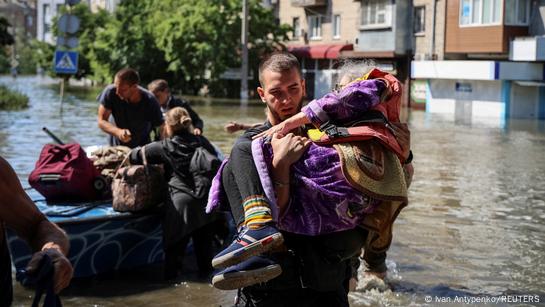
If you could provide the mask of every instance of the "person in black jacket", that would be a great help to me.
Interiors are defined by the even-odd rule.
[[[185,250],[190,238],[193,238],[194,249],[196,254],[198,268],[200,273],[205,275],[211,272],[212,246],[214,228],[212,223],[216,220],[217,216],[205,214],[205,209],[208,193],[203,197],[199,198],[193,193],[195,187],[192,175],[189,170],[191,159],[196,147],[202,146],[211,153],[217,155],[214,147],[204,136],[192,134],[193,128],[192,121],[187,110],[180,107],[175,107],[166,113],[165,128],[166,138],[146,145],[145,153],[148,163],[155,164],[163,164],[168,185],[169,196],[166,201],[163,222],[163,242],[165,254],[165,279],[176,278],[181,269]],[[134,148],[130,154],[130,163],[135,164],[143,164],[141,148]]]
[[[148,90],[153,93],[160,105],[161,109],[164,113],[176,107],[181,107],[186,109],[192,121],[193,127],[192,133],[195,135],[201,135],[203,132],[203,121],[199,116],[190,106],[188,101],[181,99],[175,98],[171,93],[167,81],[162,79],[157,79],[148,84]]]

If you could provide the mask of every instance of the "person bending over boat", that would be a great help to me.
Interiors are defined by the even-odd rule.
[[[14,171],[6,160],[0,156],[0,198],[0,306],[10,306],[12,299],[12,272],[10,256],[5,235],[4,227],[14,230],[18,236],[26,241],[34,252],[26,270],[30,275],[37,270],[42,259],[46,254],[50,258],[54,267],[54,292],[58,293],[69,285],[73,272],[72,265],[66,257],[69,250],[69,241],[64,231],[45,217],[34,204],[24,191]]]
[[[150,132],[155,131],[161,131],[164,120],[159,104],[153,94],[138,85],[140,81],[139,75],[136,70],[130,68],[126,68],[117,72],[114,79],[114,84],[107,86],[97,98],[100,103],[98,111],[98,125],[100,129],[110,135],[110,146],[122,145],[134,148],[138,146],[142,146],[151,142]],[[113,117],[114,123],[109,121],[110,115]]]
[[[211,143],[203,136],[193,134],[194,128],[189,114],[185,108],[177,107],[167,111],[165,130],[167,138],[161,141],[154,142],[145,146],[145,152],[148,163],[155,164],[163,164],[168,184],[169,197],[167,197],[163,219],[163,231],[165,258],[165,279],[177,278],[178,271],[182,269],[182,263],[186,247],[192,237],[200,274],[207,274],[211,272],[212,247],[214,227],[213,223],[218,217],[214,215],[205,214],[206,195],[200,198],[193,193],[194,189],[193,177],[189,170],[190,162],[196,147],[202,146],[209,152],[215,155],[216,151]],[[130,163],[135,164],[143,164],[142,148],[134,148],[130,154]]]

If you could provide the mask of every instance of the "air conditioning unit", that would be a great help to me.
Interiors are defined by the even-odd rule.
[[[278,0],[270,0],[270,4],[277,4],[278,2]]]

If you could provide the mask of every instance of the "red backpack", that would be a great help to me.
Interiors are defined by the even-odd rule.
[[[44,146],[34,169],[29,176],[29,184],[40,193],[48,200],[90,200],[95,199],[100,195],[94,185],[95,181],[100,174],[79,144],[74,143],[64,145],[48,144]]]

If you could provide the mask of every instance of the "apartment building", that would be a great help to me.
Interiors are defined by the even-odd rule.
[[[411,14],[407,14],[411,7],[411,1],[374,0],[279,0],[279,18],[281,23],[289,23],[294,29],[287,49],[294,53],[301,61],[307,84],[307,97],[320,97],[330,91],[336,81],[337,72],[336,68],[340,59],[373,59],[381,69],[391,72],[408,85],[409,77],[410,60],[412,53],[411,28]]]
[[[121,0],[87,0],[88,4],[91,9],[92,12],[96,12],[100,9],[102,9],[106,10],[110,12],[114,12]]]
[[[336,81],[336,65],[338,60],[342,58],[341,53],[346,50],[353,50],[354,44],[358,37],[361,2],[352,0],[278,0],[279,22],[292,25],[294,30],[291,34],[290,40],[287,44],[288,50],[300,59],[307,86],[307,94],[308,98],[320,97],[330,91]]]
[[[417,8],[422,7],[425,13],[431,12],[434,4],[436,9],[435,20],[435,45],[432,52],[431,42],[415,37],[415,59],[412,63],[412,78],[416,79],[411,89],[413,101],[424,100],[426,112],[442,114],[447,118],[468,122],[477,121],[503,126],[509,118],[545,118],[544,66],[542,62],[545,58],[541,53],[545,54],[545,45],[541,48],[539,35],[543,35],[543,1],[517,0],[466,0],[422,1],[414,0],[414,19],[424,13]],[[445,49],[436,46],[443,36]],[[424,36],[432,37],[432,31],[424,30]],[[431,24],[430,18],[425,17],[425,24]],[[442,25],[444,19],[444,33],[441,33]],[[444,10],[441,2],[445,2]],[[529,39],[530,32],[534,35]]]
[[[445,59],[445,54],[444,50],[445,42],[445,28],[446,24],[445,19],[446,0],[413,0],[412,23],[414,54],[413,61],[430,61],[437,60],[441,61]],[[410,104],[412,108],[421,109],[425,109],[426,105],[426,80],[412,80],[410,88]]]
[[[20,1],[6,1],[0,2],[0,15],[7,19],[11,26],[10,32],[19,38],[19,39],[24,40],[36,37],[36,2],[31,0],[27,1],[22,0]]]
[[[53,17],[60,14],[62,7],[66,5],[66,0],[37,0],[37,40],[44,41],[54,45],[55,41],[55,37],[53,37],[51,29]],[[92,11],[96,11],[100,8],[113,12],[121,0],[89,0],[85,1]]]

